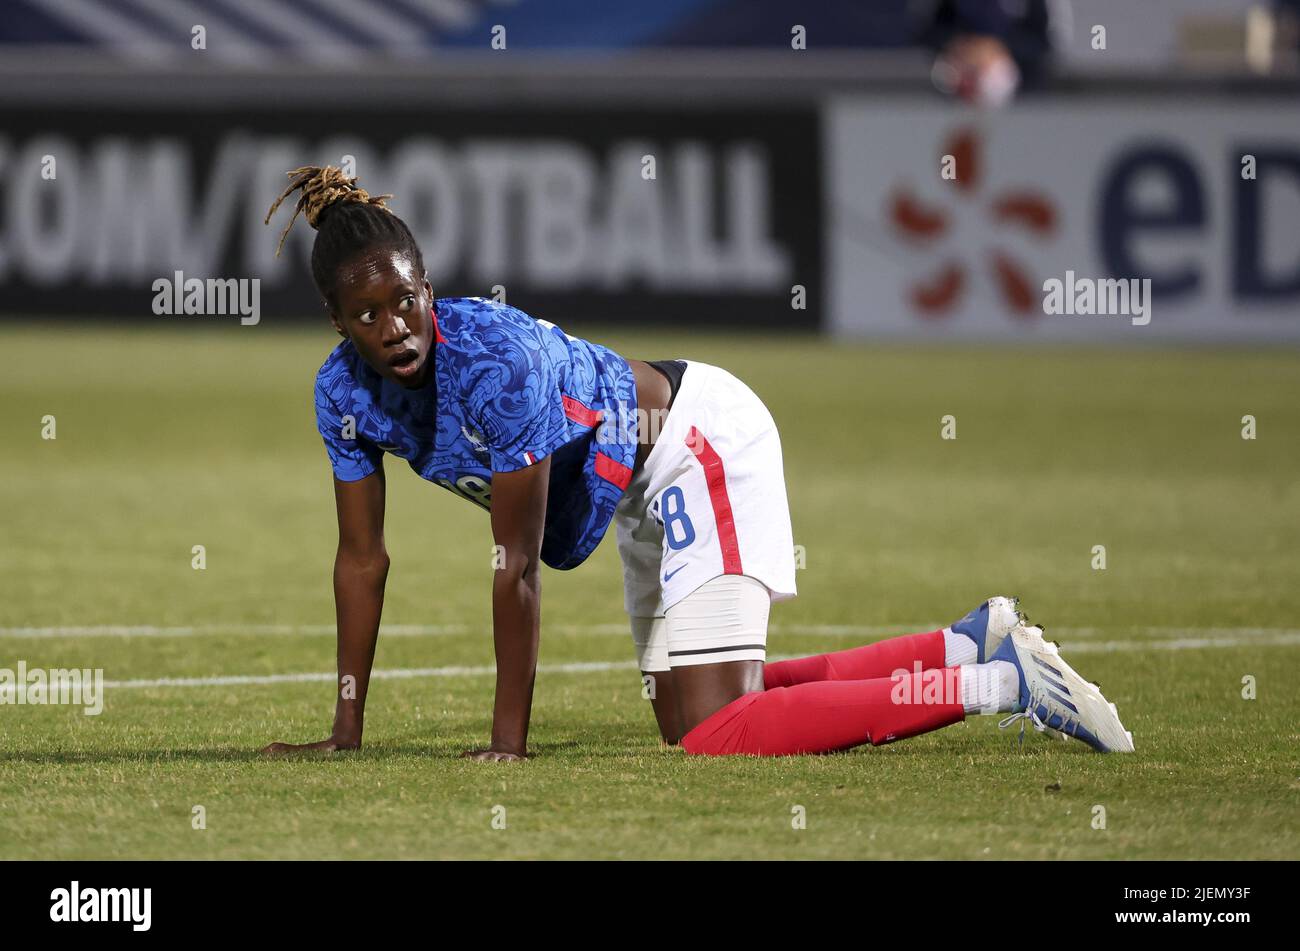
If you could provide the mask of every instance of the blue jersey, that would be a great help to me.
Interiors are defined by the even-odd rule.
[[[571,336],[512,307],[479,298],[450,298],[436,300],[433,384],[409,391],[377,374],[345,340],[330,355],[318,373],[315,388],[316,421],[337,479],[356,482],[379,469],[384,451],[404,458],[420,477],[490,509],[492,473],[518,470],[551,456],[551,466],[542,558],[551,567],[565,569],[581,564],[598,545],[631,478],[636,452],[636,392],[633,374],[625,359],[607,348]]]

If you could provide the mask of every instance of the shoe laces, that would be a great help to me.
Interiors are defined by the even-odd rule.
[[[1064,733],[1068,731],[1073,735],[1077,731],[1069,729],[1074,719],[1062,712],[1055,713],[1062,719],[1060,727],[1052,728],[1040,718],[1037,711],[1040,706],[1047,710],[1050,718],[1053,714],[1053,706],[1041,693],[1031,693],[1026,707],[999,721],[998,728],[1003,730],[1020,720],[1021,724],[1018,742],[1023,745],[1026,725],[1025,721],[1029,721],[1037,732],[1046,732],[1049,728]]]

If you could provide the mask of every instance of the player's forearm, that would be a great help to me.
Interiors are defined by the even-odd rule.
[[[494,580],[493,597],[494,639],[497,673],[492,739],[492,749],[522,754],[526,748],[539,639],[540,605],[540,573],[534,565],[522,572],[511,569],[499,570]]]
[[[384,554],[369,559],[350,556],[341,551],[336,558],[334,572],[337,630],[338,697],[333,731],[335,738],[360,743],[363,725],[365,701],[376,647],[389,561]]]

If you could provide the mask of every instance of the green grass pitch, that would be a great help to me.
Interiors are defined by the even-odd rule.
[[[1014,594],[1081,673],[1100,682],[1135,735],[1136,755],[1104,757],[1030,733],[1022,744],[986,717],[893,745],[816,758],[698,760],[660,746],[631,659],[613,537],[577,572],[544,574],[542,649],[529,763],[493,765],[458,761],[458,752],[487,739],[491,705],[490,536],[485,515],[389,459],[388,542],[393,562],[376,668],[396,674],[373,684],[363,752],[332,757],[266,761],[254,753],[267,742],[323,739],[332,720],[333,610],[329,579],[335,533],[329,469],[312,421],[311,379],[335,339],[324,326],[315,332],[106,330],[38,327],[0,329],[0,667],[102,667],[113,686],[99,717],[68,706],[0,706],[0,858],[1299,858],[1300,586],[1300,355],[1294,352],[866,347],[802,339],[584,331],[634,357],[693,357],[729,367],[765,398],[781,429],[796,541],[807,552],[797,600],[774,608],[770,653],[791,657],[947,624],[990,594]],[[939,438],[944,415],[956,417],[956,440]],[[1259,438],[1242,439],[1242,416],[1255,416]],[[192,569],[192,546],[205,545],[207,569]],[[43,416],[56,417],[57,439],[41,439]],[[1106,569],[1093,569],[1095,545],[1105,545]],[[302,674],[322,678],[260,682],[259,677]],[[147,681],[196,677],[200,682],[149,686]],[[203,806],[207,828],[193,829],[194,806]],[[152,628],[124,636],[113,625]]]

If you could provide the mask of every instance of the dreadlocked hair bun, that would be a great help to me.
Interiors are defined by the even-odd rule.
[[[313,229],[318,229],[323,215],[335,204],[341,202],[361,202],[389,211],[385,203],[392,195],[373,196],[358,186],[356,177],[347,178],[340,168],[332,166],[304,166],[287,172],[292,181],[270,207],[263,223],[268,225],[272,216],[284,200],[298,190],[299,195],[293,214],[281,235],[276,253],[278,257],[285,240],[300,212]]]
[[[328,303],[333,304],[336,278],[341,266],[359,255],[376,250],[392,249],[409,257],[417,275],[424,275],[422,255],[408,227],[384,202],[393,195],[373,196],[358,186],[356,177],[347,178],[337,166],[304,166],[288,172],[290,183],[269,209],[263,224],[269,224],[271,217],[287,198],[298,192],[293,215],[282,232],[276,253],[278,257],[295,220],[301,213],[316,231],[311,258],[312,276],[317,288]]]

